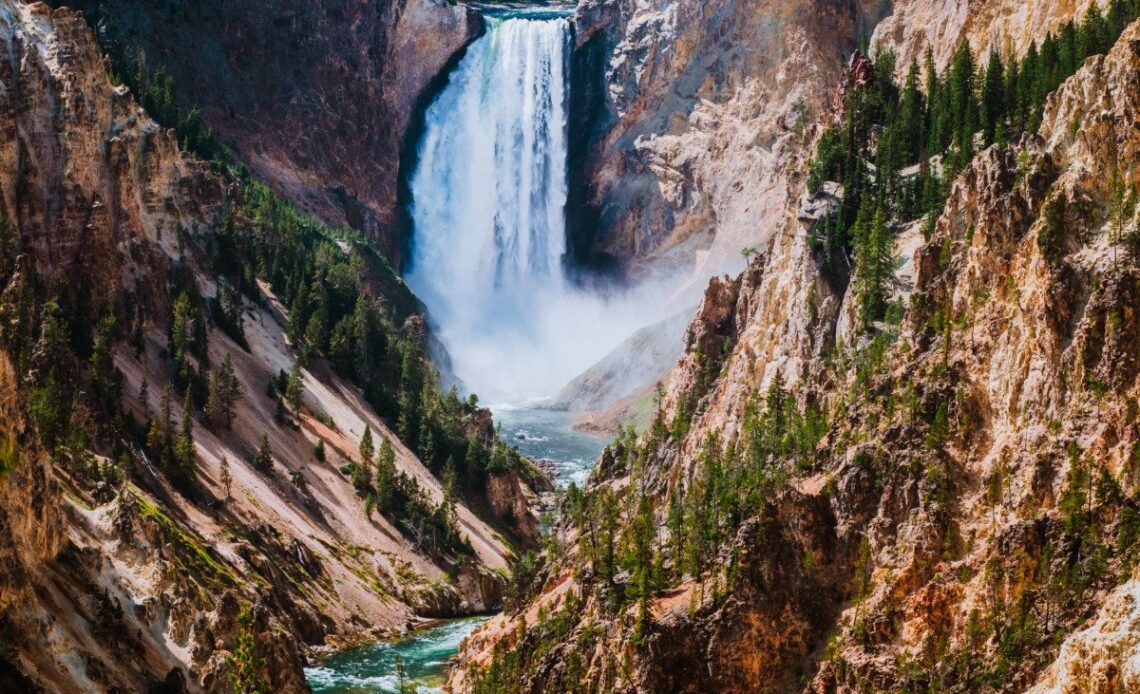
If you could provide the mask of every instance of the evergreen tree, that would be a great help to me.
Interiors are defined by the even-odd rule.
[[[223,406],[222,402],[220,381],[218,372],[212,370],[209,375],[207,389],[207,400],[204,413],[207,420],[213,423],[217,423],[223,420]]]
[[[1113,43],[1115,36],[1109,24],[1100,10],[1098,4],[1094,2],[1089,9],[1080,25],[1078,39],[1082,52],[1082,59],[1089,56],[1107,53]]]
[[[924,57],[924,67],[926,100],[927,104],[926,117],[926,140],[930,151],[926,152],[928,156],[943,149],[945,145],[942,138],[943,122],[943,100],[940,90],[939,78],[934,60],[932,47],[928,45]]]
[[[958,168],[963,167],[973,156],[973,136],[976,120],[976,106],[974,98],[975,65],[972,51],[968,42],[964,41],[955,52],[949,73],[947,86],[950,96],[949,106],[950,110],[949,117],[952,125],[957,152],[956,160]]]
[[[449,456],[443,469],[442,485],[443,489],[443,500],[442,504],[445,509],[448,522],[453,522],[456,514],[456,505],[458,497],[458,478],[453,457]]]
[[[170,444],[171,417],[171,396],[169,384],[165,384],[160,402],[159,412],[151,421],[147,436],[146,445],[151,454],[157,458],[160,466],[164,464]]]
[[[1004,80],[1004,104],[1010,127],[1015,132],[1019,132],[1024,129],[1024,113],[1020,106],[1019,97],[1020,83],[1018,59],[1011,55],[1006,65],[1006,72]]]
[[[220,482],[224,495],[224,500],[228,501],[231,497],[232,478],[229,461],[227,457],[223,456],[220,462]]]
[[[637,509],[627,531],[629,536],[626,564],[629,568],[634,591],[638,604],[636,633],[639,637],[645,634],[649,620],[649,600],[656,588],[654,570],[654,545],[656,538],[656,521],[651,502],[645,494],[640,494]]]
[[[177,467],[176,476],[184,485],[192,482],[196,470],[197,458],[196,449],[193,437],[192,427],[193,417],[193,408],[192,389],[187,387],[183,401],[182,416],[179,436],[175,448],[175,458]]]
[[[263,434],[260,442],[259,447],[254,459],[253,464],[255,468],[263,472],[267,472],[272,469],[273,459],[267,434]]]
[[[1005,87],[1004,83],[1005,71],[1000,58],[995,51],[990,53],[982,90],[982,116],[985,146],[989,146],[997,139],[1003,136],[1003,126],[1005,115]]]
[[[112,354],[113,332],[115,321],[114,315],[109,313],[101,318],[96,327],[89,363],[91,368],[91,379],[93,390],[100,401],[107,409],[115,409],[118,398],[118,375],[114,366]]]
[[[370,426],[366,424],[366,428],[359,443],[358,450],[359,456],[358,461],[361,465],[366,466],[370,465],[375,454],[375,449],[372,432]]]
[[[299,360],[295,361],[289,373],[285,390],[285,398],[289,404],[293,412],[299,412],[303,390],[303,377]]]
[[[1038,113],[1038,104],[1040,100],[1038,93],[1039,75],[1039,59],[1036,41],[1031,41],[1018,76],[1018,104],[1023,122],[1024,128],[1035,133],[1041,119]]]
[[[1075,73],[1081,62],[1080,47],[1075,23],[1070,21],[1063,24],[1058,40],[1058,66],[1062,74],[1067,76]]]
[[[397,472],[395,466],[395,452],[387,437],[382,437],[380,449],[377,458],[375,481],[377,505],[382,513],[387,513],[394,509],[397,492]]]
[[[683,559],[685,555],[685,519],[684,508],[678,488],[674,486],[670,491],[670,498],[669,507],[666,519],[666,526],[669,531],[669,547],[675,573],[679,578],[683,570]]]
[[[418,456],[423,464],[433,471],[437,471],[436,462],[436,449],[434,436],[430,427],[426,423],[422,426],[418,449]]]
[[[909,164],[919,161],[925,149],[925,137],[926,107],[923,95],[918,88],[919,75],[918,64],[912,62],[907,74],[900,100],[897,119],[902,125],[900,132],[901,145],[905,154],[905,163]]]
[[[859,245],[856,254],[856,294],[860,317],[865,325],[881,317],[889,291],[894,272],[893,237],[889,229],[885,213],[881,206],[875,210],[871,224],[858,241]]]
[[[231,428],[235,414],[235,405],[242,395],[242,390],[240,382],[236,375],[231,357],[228,353],[224,359],[218,377],[218,395],[221,407],[221,416],[227,428]]]
[[[324,327],[319,314],[315,313],[309,318],[307,326],[304,332],[304,338],[302,348],[302,354],[304,361],[308,362],[323,349],[324,335]]]

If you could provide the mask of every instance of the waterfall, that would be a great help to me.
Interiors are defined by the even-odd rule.
[[[567,194],[567,81],[570,29],[567,18],[488,18],[488,32],[472,45],[427,113],[417,166],[411,180],[414,237],[407,282],[426,305],[435,330],[449,352],[457,375],[471,388],[499,390],[512,395],[537,395],[545,387],[558,387],[537,371],[544,357],[544,316],[572,292],[563,273],[563,256],[566,251],[565,207]]]

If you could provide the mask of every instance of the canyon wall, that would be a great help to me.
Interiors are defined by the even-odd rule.
[[[1083,17],[1095,0],[1063,0],[1059,2],[1032,2],[981,0],[955,0],[949,3],[926,0],[900,0],[892,3],[891,14],[876,26],[871,41],[872,46],[893,49],[896,54],[901,75],[913,61],[922,65],[927,47],[931,49],[936,66],[945,66],[960,43],[967,40],[977,56],[985,56],[992,50],[1003,56],[1024,54],[1032,42],[1040,43],[1048,32],[1057,33],[1063,23],[1071,19]]]
[[[159,3],[130,0],[80,0],[58,3],[83,10],[108,45],[142,49],[152,70],[163,70],[173,78],[176,96],[185,108],[197,106],[220,140],[234,148],[237,158],[274,189],[331,226],[350,226],[371,235],[398,266],[404,243],[400,180],[411,161],[405,160],[404,146],[414,147],[418,117],[435,90],[433,85],[464,47],[482,32],[482,16],[467,7],[443,0],[370,0],[366,2],[227,2]]]
[[[694,303],[709,275],[742,268],[742,249],[767,246],[794,195],[806,145],[811,139],[811,126],[828,107],[831,90],[869,17],[862,4],[843,0],[804,3],[730,2],[687,3],[669,0],[636,3],[623,0],[582,0],[576,14],[578,54],[584,63],[575,74],[575,80],[595,79],[601,92],[595,121],[585,138],[584,190],[571,214],[584,216],[595,254],[614,259],[636,277],[663,270],[689,278],[684,290]]]

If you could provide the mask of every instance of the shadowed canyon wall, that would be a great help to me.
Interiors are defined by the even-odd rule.
[[[170,74],[183,107],[198,106],[220,140],[235,149],[239,160],[283,195],[332,226],[348,225],[374,237],[397,266],[403,249],[405,225],[399,194],[403,148],[434,81],[483,27],[479,13],[443,0],[387,0],[315,2],[268,1],[142,2],[131,0],[81,0],[62,4],[84,10],[104,41],[143,49],[150,67]]]

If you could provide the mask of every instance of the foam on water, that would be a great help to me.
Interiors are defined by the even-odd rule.
[[[462,640],[486,619],[484,616],[446,622],[399,641],[367,644],[334,654],[316,666],[305,669],[307,681],[316,694],[346,694],[350,692],[389,693],[398,691],[398,682],[395,672],[396,655],[402,659],[408,678],[416,683],[418,692],[433,693],[442,691],[437,685],[441,682],[448,659],[456,653]]]

